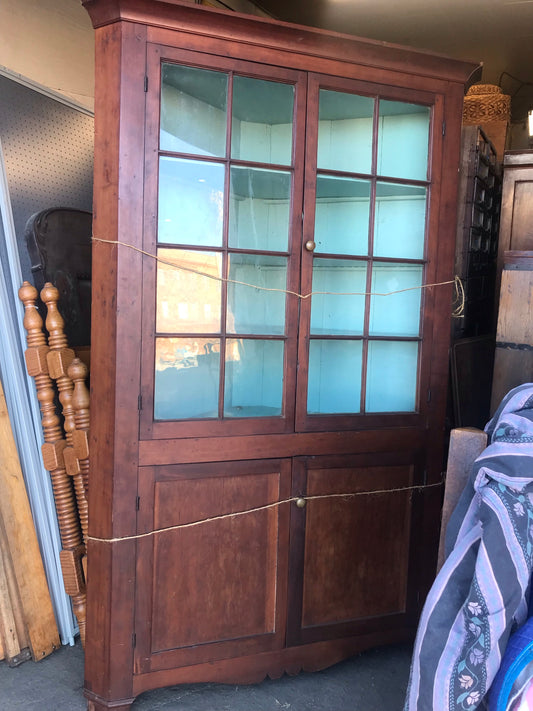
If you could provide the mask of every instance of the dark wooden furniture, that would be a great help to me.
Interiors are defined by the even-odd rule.
[[[76,348],[90,346],[91,308],[91,253],[92,213],[85,211],[63,207],[55,207],[38,212],[27,221],[25,232],[25,238],[30,259],[34,285],[40,293],[46,283],[53,283],[59,291],[62,315],[65,321],[65,331],[70,346]]]
[[[495,343],[496,311],[495,297],[501,188],[501,178],[498,158],[493,145],[479,126],[463,126],[462,132],[458,203],[457,235],[455,271],[463,283],[464,301],[461,316],[452,318],[451,376],[453,412],[453,427],[475,427],[483,429],[490,416],[490,404]]]
[[[531,258],[533,247],[533,150],[509,151],[504,154],[501,211],[498,250],[497,277],[495,297],[498,315],[498,320],[491,400],[491,412],[495,411],[504,396],[512,387],[530,380],[532,375],[531,340],[529,325],[529,274],[515,272],[522,271],[531,273]]]
[[[88,605],[85,688],[90,709],[128,709],[137,693],[159,686],[196,681],[244,682],[329,665],[366,647],[411,638],[423,597],[434,575],[438,538],[454,252],[457,176],[463,90],[475,66],[389,45],[172,2],[133,0],[85,1],[96,31],[96,131],[93,269],[92,402],[88,556]]]
[[[505,252],[510,251],[531,251],[533,247],[533,205],[532,201],[533,189],[533,150],[525,150],[523,151],[509,151],[504,154],[503,165],[503,176],[500,227],[498,249],[498,272],[501,279],[501,272],[504,268]],[[499,295],[499,287],[500,281],[498,280],[497,298]]]

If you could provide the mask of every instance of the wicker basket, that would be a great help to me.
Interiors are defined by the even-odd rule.
[[[510,109],[511,97],[502,93],[501,88],[495,85],[485,84],[477,84],[470,87],[464,100],[463,111],[463,125],[470,125],[503,121],[510,122]]]

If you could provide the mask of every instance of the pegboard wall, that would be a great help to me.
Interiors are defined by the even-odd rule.
[[[90,211],[92,206],[93,160],[94,143],[93,139],[94,119],[88,115],[40,93],[4,76],[0,76],[0,135],[23,276],[31,281],[30,263],[24,239],[25,225],[30,216],[42,210],[53,207],[68,207]]]

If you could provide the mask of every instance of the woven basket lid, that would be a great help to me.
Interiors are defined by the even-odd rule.
[[[498,121],[510,121],[511,97],[503,93],[499,86],[488,84],[474,84],[468,91],[464,99],[463,112],[463,124],[468,125]]]

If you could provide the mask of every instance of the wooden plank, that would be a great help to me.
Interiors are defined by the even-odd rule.
[[[19,460],[11,428],[3,390],[0,382],[0,490],[3,494],[0,498],[0,514],[2,518],[8,543],[28,637],[28,641],[33,658],[37,660],[46,656],[59,646],[60,642],[50,597]]]
[[[533,376],[533,271],[526,269],[504,269],[502,275],[496,341],[495,357],[491,401],[491,412],[495,411],[504,396],[513,388],[531,380]]]
[[[441,528],[437,569],[440,570],[445,559],[445,534],[448,521],[464,489],[469,477],[473,463],[487,445],[487,434],[483,431],[476,428],[466,427],[453,429],[450,434],[450,439],[446,477],[444,501],[442,511]]]
[[[17,583],[2,516],[0,514],[0,556],[2,559],[7,588],[8,597],[12,615],[14,620],[14,629],[20,650],[26,649],[29,645],[23,610]]]
[[[497,329],[497,341],[511,343],[518,345],[522,344],[533,345],[533,323],[530,318],[533,312],[533,270],[505,269],[502,274],[499,315]],[[517,313],[522,315],[517,319]]]
[[[17,636],[16,625],[11,604],[11,601],[5,567],[3,551],[0,550],[0,638],[4,647],[5,656],[8,663],[19,655],[21,650]]]

